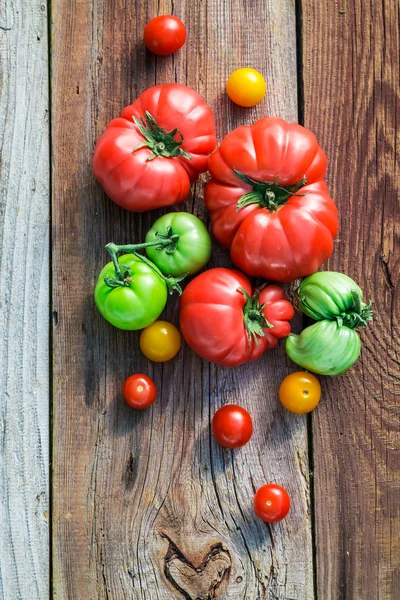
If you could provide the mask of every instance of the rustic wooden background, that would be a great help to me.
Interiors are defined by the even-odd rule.
[[[400,594],[399,264],[400,106],[398,0],[203,0],[195,1],[57,0],[5,0],[0,7],[0,332],[0,600],[58,599],[219,600],[399,600]],[[348,272],[374,302],[375,320],[365,333],[362,358],[346,375],[323,381],[323,400],[310,419],[282,411],[277,399],[278,382],[294,367],[285,359],[282,346],[255,363],[235,369],[219,368],[202,361],[186,348],[170,364],[152,365],[140,354],[137,334],[114,330],[96,312],[91,295],[98,272],[106,260],[104,243],[138,241],[161,212],[132,216],[109,201],[90,174],[94,143],[109,120],[150,85],[175,81],[186,83],[199,91],[215,110],[219,139],[233,128],[267,114],[300,121],[315,132],[329,159],[328,184],[339,209],[341,230],[328,268]],[[255,418],[255,434],[250,444],[236,453],[220,449],[210,435],[210,417],[221,404],[234,401],[246,406]],[[189,34],[185,47],[174,56],[158,58],[146,52],[141,40],[144,25],[154,15],[172,12],[184,20]],[[229,102],[223,88],[230,71],[248,64],[264,73],[268,86],[267,98],[255,109],[240,109]],[[281,482],[292,495],[293,509],[285,522],[269,527],[255,518],[251,507],[254,488],[269,480]],[[136,370],[150,373],[162,393],[151,410],[138,414],[126,407],[119,392],[124,378]],[[205,218],[202,180],[183,207]],[[164,317],[177,323],[178,300],[170,300]],[[212,265],[229,265],[227,254],[215,247]],[[297,315],[294,327],[299,330],[303,320]]]

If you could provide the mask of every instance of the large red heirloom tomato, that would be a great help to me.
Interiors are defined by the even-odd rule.
[[[294,308],[285,298],[284,291],[277,285],[263,287],[254,291],[248,278],[238,271],[224,268],[215,268],[204,272],[189,283],[182,294],[180,304],[180,323],[181,331],[188,345],[203,358],[223,366],[236,366],[245,362],[259,358],[265,351],[276,346],[279,338],[286,336],[290,333],[290,326],[288,322],[294,315]]]
[[[208,157],[215,147],[216,143],[214,117],[210,108],[196,91],[184,85],[179,84],[156,85],[148,89],[132,104],[123,109],[120,117],[112,120],[96,144],[93,159],[93,172],[109,197],[115,202],[128,210],[143,211],[170,205],[184,201],[188,196],[191,182],[195,181],[208,167]]]
[[[217,240],[225,247],[229,247],[233,262],[249,275],[282,282],[288,282],[315,272],[332,253],[333,241],[338,229],[337,209],[328,192],[324,179],[326,168],[326,156],[312,133],[300,125],[286,122],[278,118],[266,117],[249,126],[239,127],[226,136],[219,147],[210,157],[209,167],[212,177],[205,188],[205,203],[211,214],[212,229]]]

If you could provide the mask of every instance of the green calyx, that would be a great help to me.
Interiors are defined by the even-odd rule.
[[[271,212],[275,212],[279,206],[285,204],[290,197],[294,195],[300,196],[305,194],[296,194],[300,189],[306,185],[307,181],[305,176],[296,184],[288,186],[279,186],[277,177],[273,182],[264,182],[254,180],[236,169],[234,169],[234,173],[240,180],[253,188],[252,191],[242,196],[237,203],[237,211],[251,204],[257,204],[261,208],[266,208]]]
[[[359,326],[367,326],[369,320],[372,320],[373,316],[372,305],[372,301],[368,305],[360,301],[359,295],[355,292],[351,292],[354,300],[353,309],[348,312],[341,313],[340,315],[334,317],[340,326],[345,326],[353,329]]]
[[[265,336],[264,328],[273,328],[274,326],[270,323],[268,321],[263,313],[266,304],[259,304],[259,295],[263,286],[256,290],[252,297],[242,288],[238,288],[238,291],[242,293],[246,301],[243,311],[243,319],[248,337],[248,346],[249,352],[252,339],[258,348],[258,338]]]
[[[173,234],[171,229],[171,235],[164,237],[160,241],[133,245],[117,245],[113,243],[106,244],[106,249],[110,256],[114,265],[115,273],[115,278],[108,277],[104,279],[105,284],[110,288],[123,287],[129,287],[132,282],[132,272],[126,265],[120,264],[117,257],[120,252],[131,253],[155,272],[165,283],[170,295],[176,290],[181,296],[182,290],[179,284],[186,276],[186,274],[179,277],[174,277],[170,275],[166,276],[162,273],[154,263],[140,253],[136,250],[151,246],[163,248],[175,245],[173,252],[179,239],[179,235]]]
[[[126,265],[118,263],[118,274],[116,270],[116,277],[112,278],[107,276],[104,281],[107,286],[111,288],[124,287],[129,287],[132,281],[132,272],[130,268]]]
[[[133,152],[146,146],[151,151],[151,155],[147,160],[152,160],[159,156],[167,158],[183,157],[191,161],[191,156],[182,149],[183,137],[178,128],[168,132],[160,127],[152,115],[146,110],[145,119],[141,116],[140,120],[135,117],[132,118],[136,126],[145,139],[145,141],[141,142],[134,147]],[[177,134],[181,138],[178,140],[174,139]]]
[[[173,234],[172,227],[168,226],[165,233],[161,233],[157,231],[155,235],[160,242],[157,244],[153,244],[158,252],[159,251],[165,250],[166,254],[171,255],[176,251],[178,243],[180,237],[179,234]],[[151,242],[144,246],[147,247],[151,246]]]

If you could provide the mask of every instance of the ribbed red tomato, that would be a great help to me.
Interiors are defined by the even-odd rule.
[[[281,282],[288,282],[315,272],[332,253],[333,241],[338,229],[337,209],[328,192],[324,179],[326,168],[326,157],[313,133],[301,126],[278,118],[266,117],[249,126],[239,127],[226,136],[219,147],[210,157],[209,167],[212,177],[205,188],[205,203],[211,213],[212,229],[217,240],[225,247],[229,247],[233,262],[249,275]]]
[[[120,117],[112,120],[96,145],[93,158],[93,172],[107,194],[114,202],[131,211],[144,211],[181,202],[187,198],[191,183],[208,168],[208,157],[216,145],[214,116],[210,108],[196,91],[184,85],[178,84],[157,85],[146,90],[134,103],[123,110]]]
[[[204,272],[191,281],[185,289],[181,297],[180,310],[180,321],[181,331],[188,345],[203,358],[223,366],[235,366],[258,358],[267,350],[276,346],[279,338],[287,336],[290,332],[289,320],[294,316],[294,308],[285,298],[284,291],[279,286],[273,285],[254,291],[247,277],[238,271],[224,268],[215,268]]]

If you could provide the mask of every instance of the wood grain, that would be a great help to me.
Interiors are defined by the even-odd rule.
[[[400,162],[399,5],[397,1],[367,2],[360,0],[320,3],[302,0],[303,41],[304,121],[317,135],[329,158],[328,183],[339,208],[340,222],[339,240],[327,268],[348,273],[364,290],[366,298],[374,300],[374,322],[362,335],[364,343],[361,359],[347,374],[324,382],[324,398],[313,419],[318,597],[327,600],[355,599],[372,600],[394,600],[400,597],[400,443],[399,410],[400,377],[399,358],[399,200]]]
[[[14,0],[0,5],[0,382],[0,600],[28,600],[49,597],[49,519],[48,515],[49,433],[49,154],[47,10],[45,3],[38,0]]]
[[[270,599],[301,600],[313,598],[313,585],[306,419],[285,414],[277,401],[277,384],[288,371],[282,346],[252,365],[230,370],[208,365],[184,347],[178,358],[164,366],[148,363],[138,349],[138,334],[114,330],[96,312],[91,295],[97,275],[106,260],[104,244],[112,240],[120,244],[141,239],[160,212],[130,215],[106,199],[90,173],[93,145],[109,120],[146,88],[155,83],[178,81],[193,86],[209,101],[215,111],[220,137],[236,126],[270,113],[297,120],[295,16],[292,0],[249,2],[242,0],[212,0],[171,4],[165,0],[147,2],[52,0],[53,162],[54,448],[54,554],[54,599],[93,598],[168,600],[172,598]],[[239,402],[250,410],[255,420],[255,434],[249,446],[237,452],[227,452],[216,445],[210,433],[210,419],[217,407],[226,402]],[[173,56],[158,59],[145,51],[141,39],[144,24],[154,15],[173,11],[185,21],[190,36],[184,50]],[[253,110],[237,109],[228,101],[223,88],[232,69],[248,64],[264,72],[269,83],[268,99]],[[270,528],[255,518],[252,508],[253,489],[268,481],[278,481],[288,488],[294,502],[289,520]],[[154,378],[160,392],[159,400],[147,412],[135,413],[123,404],[120,389],[126,375],[144,371]],[[204,217],[203,182],[197,184],[184,208]],[[178,300],[170,300],[164,317],[177,323]],[[212,264],[230,264],[226,255],[216,247]]]

